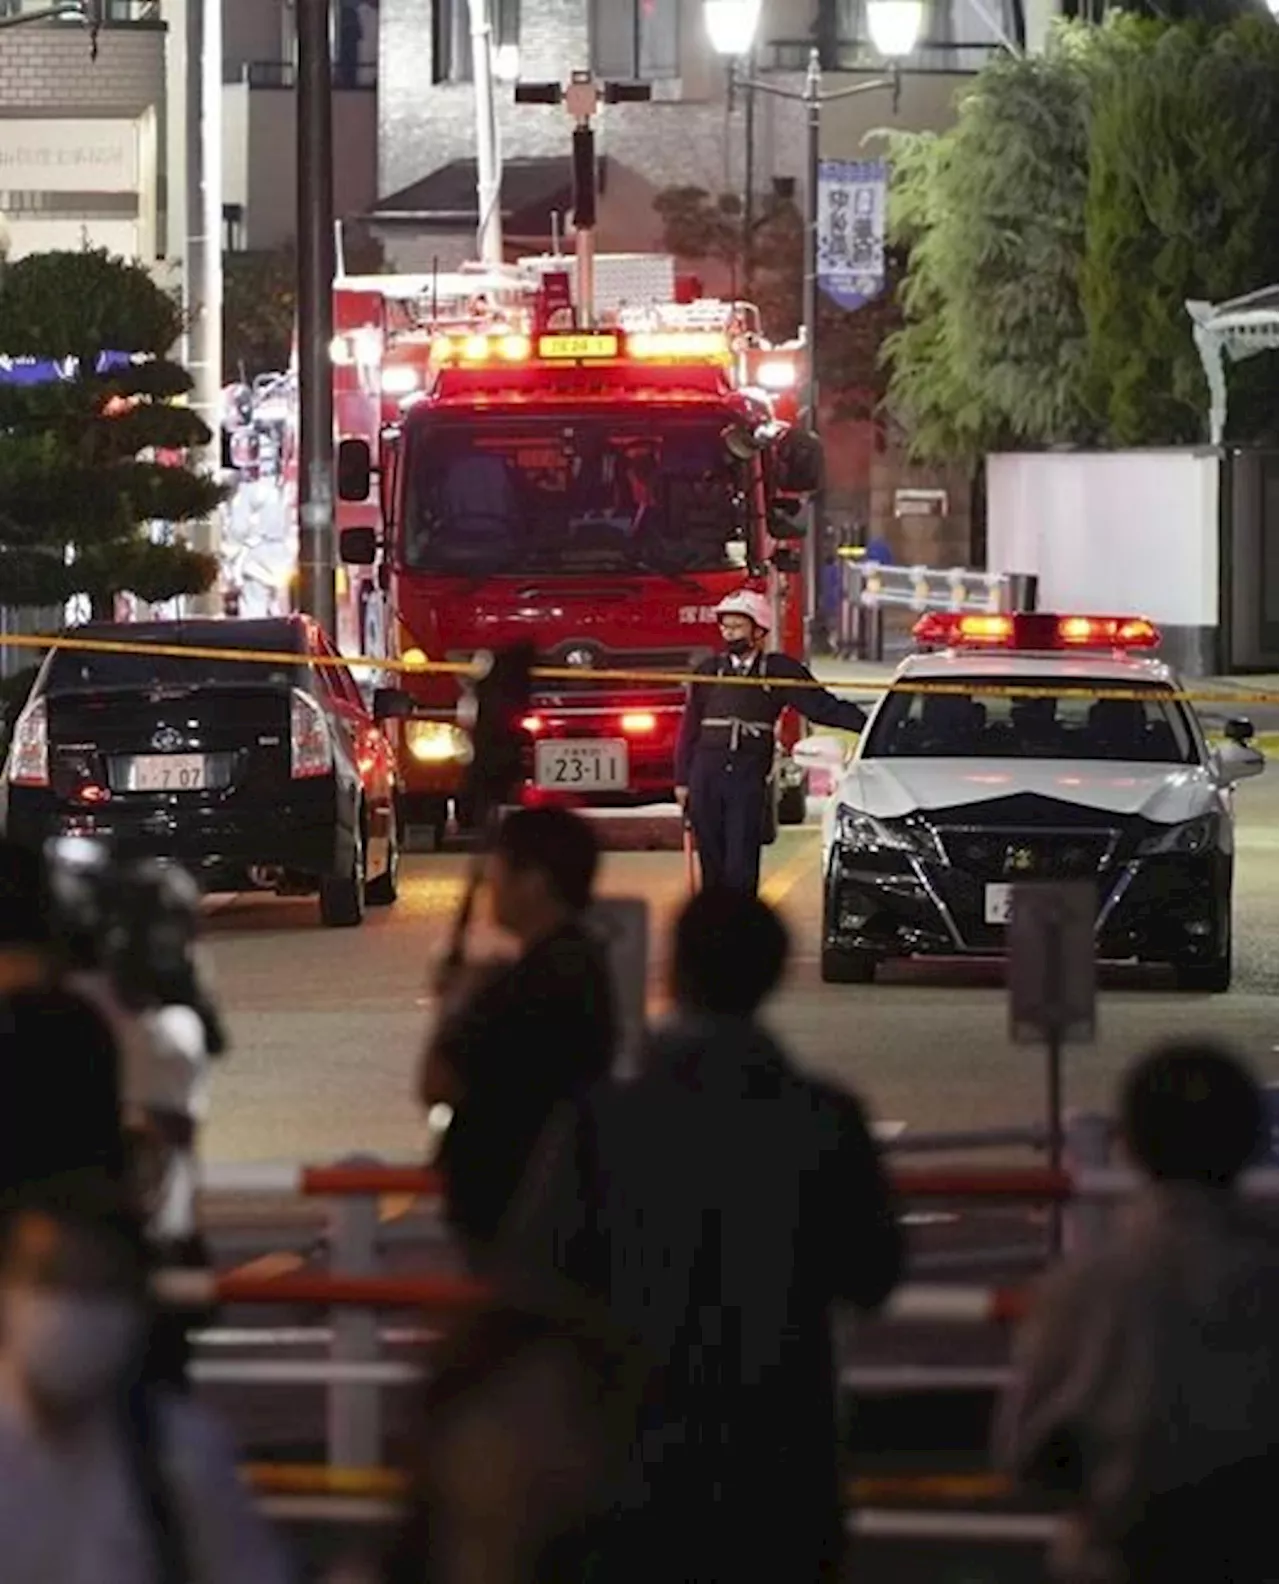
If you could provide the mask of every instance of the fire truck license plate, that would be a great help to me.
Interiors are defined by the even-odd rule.
[[[539,788],[582,791],[601,790],[626,790],[629,772],[627,744],[623,741],[550,741],[538,743],[535,750],[535,783]]]
[[[617,354],[618,341],[616,336],[579,334],[575,335],[543,335],[539,341],[539,356],[550,359],[612,358]]]

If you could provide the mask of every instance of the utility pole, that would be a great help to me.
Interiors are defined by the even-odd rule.
[[[296,0],[298,54],[296,99],[298,276],[297,281],[299,424],[299,607],[333,637],[336,627],[334,472],[334,415],[330,347],[333,336],[334,227],[333,223],[331,62],[328,0]]]
[[[478,251],[481,261],[497,265],[503,262],[501,199],[501,175],[498,152],[498,134],[493,83],[493,62],[488,0],[470,0],[471,35],[477,124],[477,151]]]
[[[806,348],[806,426],[815,435],[819,428],[819,386],[816,357],[816,348],[819,300],[818,263],[820,140],[822,110],[825,104],[873,91],[892,89],[896,108],[900,80],[896,67],[892,75],[824,92],[819,53],[815,48],[810,53],[804,85],[800,92],[742,74],[734,82],[752,95],[764,92],[782,100],[803,102],[806,112],[806,176],[803,266],[803,331]],[[802,585],[804,590],[806,645],[808,649],[818,605],[818,588],[820,505],[816,499],[809,510],[809,528],[802,547]]]
[[[183,288],[187,335],[186,362],[194,383],[190,404],[214,437],[201,460],[215,472],[220,463],[222,364],[222,59],[222,0],[185,0],[186,185],[186,228]],[[217,556],[221,547],[221,521],[216,513],[193,527],[193,548]],[[221,608],[214,590],[190,602],[202,614],[215,614]]]
[[[594,321],[595,299],[595,231],[597,215],[597,189],[594,120],[601,103],[649,102],[652,92],[649,84],[609,82],[598,85],[589,71],[573,71],[567,88],[558,83],[516,83],[515,102],[563,104],[574,122],[572,145],[576,271],[576,321],[579,328],[590,328]]]

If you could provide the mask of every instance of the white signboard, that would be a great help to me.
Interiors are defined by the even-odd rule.
[[[138,191],[142,180],[138,122],[130,119],[97,119],[69,120],[0,118],[0,192],[130,193]]]
[[[49,251],[78,251],[85,247],[106,249],[111,254],[128,259],[142,257],[144,252],[139,222],[130,219],[86,220],[73,217],[53,218],[46,215],[32,216],[10,215],[5,221],[9,243],[8,257],[15,262],[26,255]]]

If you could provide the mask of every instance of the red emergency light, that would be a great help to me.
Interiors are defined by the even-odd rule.
[[[1151,650],[1160,644],[1160,632],[1147,618],[1135,616],[1060,615],[1037,612],[1005,613],[934,612],[925,613],[912,632],[920,647],[934,647],[1045,652]]]

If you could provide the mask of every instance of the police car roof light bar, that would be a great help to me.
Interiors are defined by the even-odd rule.
[[[1158,647],[1162,635],[1146,617],[1130,616],[1060,615],[1038,612],[988,614],[934,611],[926,613],[913,628],[913,637],[920,646],[972,649],[1001,649],[1024,652],[1105,651],[1149,650]]]

